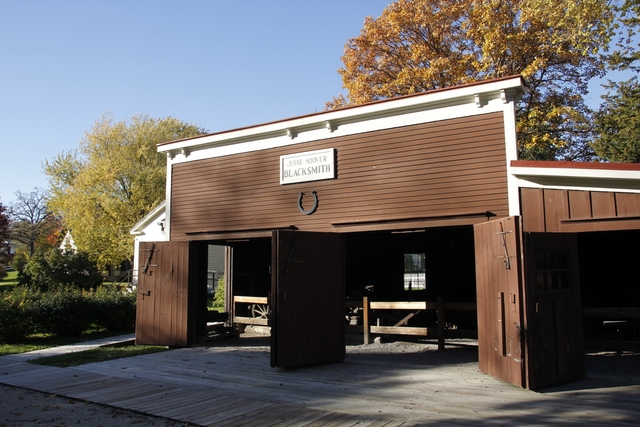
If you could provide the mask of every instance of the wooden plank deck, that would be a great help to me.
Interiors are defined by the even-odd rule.
[[[233,338],[215,343],[210,347],[196,347],[63,369],[39,366],[0,357],[0,383],[22,387],[201,425],[230,426],[413,426],[422,425],[467,426],[482,424],[539,425],[587,425],[636,426],[640,417],[640,384],[589,379],[536,392],[518,388],[479,372],[471,350],[448,349],[443,353],[427,353],[416,363],[416,355],[390,354],[348,354],[343,363],[298,369],[269,368],[269,347],[262,341],[255,343],[244,338]]]

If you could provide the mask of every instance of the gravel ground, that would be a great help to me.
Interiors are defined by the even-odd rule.
[[[25,426],[39,425],[44,427],[65,426],[101,427],[134,425],[141,427],[190,426],[191,424],[155,417],[116,408],[8,386],[0,385],[0,427]],[[477,364],[477,343],[472,340],[447,341],[447,351],[437,352],[437,343],[430,341],[384,340],[367,346],[361,345],[361,336],[347,338],[347,358],[415,364],[434,365],[444,363],[452,365],[469,364]],[[640,385],[640,353],[625,353],[622,357],[610,352],[602,353],[588,353],[585,357],[587,376],[591,378],[611,379]],[[268,349],[269,339],[265,337],[264,342],[257,343],[256,351]],[[235,337],[218,344],[232,347],[238,345]]]
[[[187,426],[192,425],[111,407],[14,387],[0,385],[0,426],[4,427],[23,426],[36,426],[50,427],[71,426],[94,427],[126,426],[151,427]]]

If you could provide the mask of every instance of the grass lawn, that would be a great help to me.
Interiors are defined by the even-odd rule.
[[[48,366],[63,367],[71,367],[90,363],[99,362],[159,352],[169,350],[169,347],[159,346],[131,345],[127,346],[110,346],[100,347],[89,350],[41,358],[29,361],[31,363]]]
[[[27,337],[23,342],[11,344],[0,343],[0,356],[21,353],[48,348],[71,344],[130,333],[133,331],[114,333],[106,332],[97,330],[85,333],[78,337],[58,337],[46,334],[35,334]]]
[[[14,287],[18,284],[17,277],[17,271],[12,271],[8,272],[8,276],[3,279],[0,279],[0,292],[6,289],[10,289]]]
[[[129,357],[169,350],[168,347],[160,346],[146,346],[127,345],[123,346],[106,346],[84,351],[36,359],[29,362],[42,365],[61,367],[76,366],[89,363],[111,360],[119,358]],[[128,332],[116,333],[117,334],[98,331],[86,333],[79,337],[67,337],[63,338],[44,334],[35,334],[26,338],[23,343],[11,344],[0,344],[0,356],[27,352],[42,349],[83,342],[86,341],[120,335]]]

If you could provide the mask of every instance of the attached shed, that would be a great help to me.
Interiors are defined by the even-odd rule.
[[[141,242],[154,242],[165,241],[169,238],[165,232],[166,216],[166,203],[164,201],[150,212],[129,231],[134,237],[134,251],[133,274],[132,281],[133,285],[138,285],[138,273],[141,268],[144,269],[146,260],[140,258],[140,246]]]
[[[140,276],[136,339],[138,343],[186,346],[198,342],[199,316],[203,304],[208,244],[227,247],[227,308],[232,319],[271,327],[271,365],[285,367],[338,362],[345,356],[345,300],[387,301],[387,308],[432,307],[436,300],[477,306],[477,315],[448,318],[425,311],[410,321],[470,326],[478,331],[480,370],[526,388],[579,379],[584,376],[579,231],[570,228],[587,217],[584,208],[577,218],[561,216],[565,205],[546,200],[553,194],[567,190],[567,198],[588,195],[594,224],[617,222],[625,231],[639,228],[632,218],[640,188],[628,188],[640,181],[640,169],[626,170],[627,187],[620,188],[598,177],[578,183],[540,177],[548,165],[517,161],[515,104],[525,89],[521,78],[516,76],[450,88],[161,144],[158,150],[167,154],[167,195],[165,230],[168,240],[140,245],[140,258],[149,260]],[[621,202],[621,207],[602,221],[600,191]]]
[[[145,259],[140,260],[140,246],[141,242],[158,242],[168,240],[168,236],[165,232],[166,218],[166,202],[163,202],[151,211],[131,229],[130,233],[134,236],[134,255],[132,284],[137,286],[138,280],[138,271],[145,268]],[[224,268],[225,250],[224,246],[209,245],[208,249],[207,270],[207,293],[212,294],[218,281],[224,274]],[[68,232],[65,241],[71,236]],[[73,241],[71,237],[72,246]]]

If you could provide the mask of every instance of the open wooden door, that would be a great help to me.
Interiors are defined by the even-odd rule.
[[[585,377],[584,345],[582,325],[582,313],[580,293],[577,242],[577,235],[573,233],[527,233],[524,240],[525,246],[528,327],[526,336],[527,354],[528,387],[533,388],[579,380]]]
[[[195,323],[196,311],[194,305],[196,295],[192,288],[194,281],[190,279],[190,242],[140,242],[140,265],[138,274],[136,324],[136,344],[155,345],[163,345],[177,347],[184,347],[194,343],[195,339]]]
[[[271,367],[298,367],[340,362],[345,357],[344,318],[344,275],[343,236],[339,234],[276,230],[272,237],[272,252],[271,327]]]
[[[550,385],[578,380],[584,377],[584,352],[578,267],[577,238],[573,233],[529,233],[522,235],[520,217],[511,217],[474,225],[477,286],[479,365],[481,371],[523,387],[532,389]]]
[[[523,331],[526,326],[523,310],[525,293],[523,291],[521,234],[520,217],[509,217],[474,225],[478,324],[479,367],[481,371],[519,386],[527,387]]]

